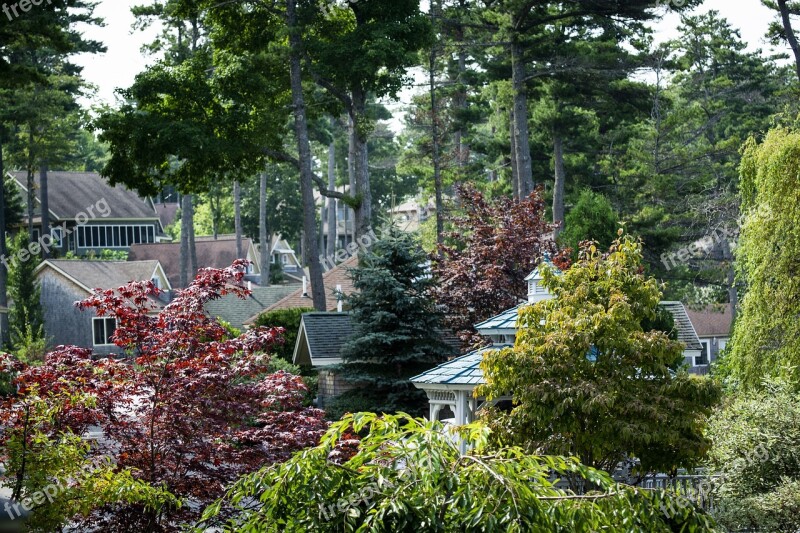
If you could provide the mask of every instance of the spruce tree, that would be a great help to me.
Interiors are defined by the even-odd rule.
[[[378,241],[359,257],[359,266],[349,271],[357,291],[345,299],[352,309],[353,335],[343,347],[341,353],[344,362],[340,374],[345,380],[358,384],[358,388],[338,397],[327,407],[330,415],[336,416],[337,412],[365,410],[390,413],[403,411],[416,416],[427,414],[427,397],[413,386],[408,378],[427,370],[446,359],[448,352],[439,335],[439,317],[428,291],[432,281],[428,271],[426,255],[415,238],[394,228],[389,228],[383,233]]]

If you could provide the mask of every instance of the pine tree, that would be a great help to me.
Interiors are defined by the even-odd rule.
[[[431,281],[426,264],[428,258],[415,238],[392,227],[384,232],[378,242],[359,258],[359,267],[350,270],[356,291],[346,299],[352,309],[353,335],[342,349],[341,375],[345,380],[359,384],[358,388],[336,398],[328,408],[329,415],[341,410],[366,410],[389,413],[403,411],[415,415],[426,414],[427,400],[424,393],[414,388],[408,378],[427,370],[444,360],[448,352],[439,335],[439,318],[428,292]]]
[[[9,315],[11,341],[17,356],[24,360],[36,359],[37,354],[44,355],[44,318],[40,299],[41,289],[35,277],[35,270],[38,264],[37,258],[33,256],[26,261],[19,260],[12,262],[9,274],[9,293],[12,303]],[[29,241],[27,233],[21,230],[13,241],[13,253],[18,257],[17,252],[28,247]]]

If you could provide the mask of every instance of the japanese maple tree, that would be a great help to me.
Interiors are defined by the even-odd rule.
[[[161,308],[158,289],[150,282],[132,282],[118,289],[98,290],[89,298],[75,305],[118,320],[113,342],[132,356],[123,360],[105,359],[94,361],[90,351],[63,346],[47,356],[44,366],[25,368],[16,379],[21,399],[34,388],[43,397],[62,398],[61,388],[76,388],[95,397],[92,405],[61,405],[63,427],[81,435],[91,426],[98,426],[104,434],[91,453],[112,456],[119,469],[130,469],[136,479],[167,490],[181,499],[184,505],[155,509],[137,505],[119,505],[93,513],[91,525],[111,531],[168,531],[196,518],[196,511],[220,496],[230,482],[242,475],[290,457],[294,451],[316,444],[327,426],[321,410],[302,406],[307,389],[300,377],[283,372],[268,374],[269,353],[281,340],[282,329],[262,327],[250,330],[237,338],[229,338],[227,331],[204,311],[205,303],[229,294],[244,298],[249,294],[242,282],[247,262],[239,260],[227,269],[202,269],[191,286],[178,292],[172,302]]]
[[[445,324],[458,334],[466,344],[476,341],[474,325],[519,304],[528,295],[524,278],[540,265],[545,254],[550,254],[558,266],[565,266],[553,238],[554,226],[546,221],[544,202],[541,189],[537,189],[526,198],[516,202],[510,197],[501,197],[491,200],[471,185],[461,185],[457,190],[460,210],[447,220],[450,230],[445,235],[445,244],[438,247],[438,255],[434,257],[433,272],[437,281],[433,293],[445,316]]]

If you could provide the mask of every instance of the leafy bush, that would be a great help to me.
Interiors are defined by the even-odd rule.
[[[715,514],[720,524],[731,530],[742,530],[772,532],[794,532],[800,530],[800,394],[793,392],[791,385],[781,382],[767,382],[763,392],[753,392],[730,399],[712,420],[708,432],[714,444],[710,453],[711,472],[719,477],[714,485]]]
[[[276,345],[273,349],[273,353],[291,364],[294,350],[303,313],[314,312],[313,308],[299,308],[297,309],[285,309],[277,310],[262,314],[257,319],[254,325],[256,327],[281,327],[285,329],[283,336],[285,342],[281,345]]]
[[[458,442],[440,423],[411,418],[407,415],[382,416],[360,412],[332,425],[319,446],[298,453],[287,462],[241,478],[222,499],[206,509],[197,532],[219,527],[218,531],[315,532],[361,531],[366,532],[566,532],[629,531],[634,532],[713,531],[712,519],[671,495],[660,491],[648,491],[614,483],[608,475],[566,458],[528,455],[518,448],[508,448],[489,453],[486,449],[488,430],[476,423],[459,431],[471,451],[463,455]],[[554,480],[567,474],[579,477],[598,489],[580,496],[556,487]],[[364,435],[360,443],[352,434]],[[233,516],[221,515],[232,509]]]
[[[614,241],[619,224],[617,216],[609,200],[603,195],[587,189],[581,192],[576,203],[565,217],[565,228],[559,237],[559,244],[571,248],[576,257],[582,241],[590,240],[598,242],[601,248],[606,248]]]

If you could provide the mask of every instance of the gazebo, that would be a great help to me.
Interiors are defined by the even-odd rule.
[[[474,351],[440,365],[411,379],[412,383],[418,388],[425,391],[429,400],[429,419],[443,421],[450,424],[463,425],[474,421],[478,412],[486,402],[485,398],[475,397],[474,392],[477,386],[484,383],[484,379],[480,364],[486,352],[513,346],[516,338],[518,313],[521,307],[553,298],[547,289],[541,285],[542,278],[539,267],[526,277],[528,292],[527,301],[475,326],[478,332],[491,341],[491,345]],[[684,360],[691,368],[701,354],[702,346],[682,302],[661,302],[660,306],[670,312],[674,318],[679,341],[684,343]],[[511,400],[511,396],[494,399],[493,403]]]

